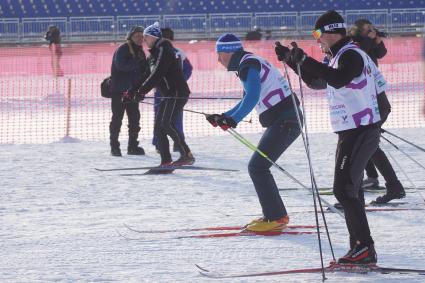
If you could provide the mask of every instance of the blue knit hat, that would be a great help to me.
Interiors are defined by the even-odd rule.
[[[242,42],[241,42],[239,38],[232,34],[227,33],[222,35],[218,38],[218,39],[216,43],[216,51],[218,52],[222,52],[231,53],[239,50],[243,50]]]
[[[159,23],[160,22],[155,22],[155,23],[145,28],[143,33],[144,37],[145,35],[149,35],[154,37],[161,38],[162,36],[161,29]]]

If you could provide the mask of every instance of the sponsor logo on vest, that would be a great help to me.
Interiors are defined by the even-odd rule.
[[[334,105],[330,107],[332,111],[333,110],[340,109],[342,108],[345,108],[345,105],[343,104],[337,104],[339,105]]]

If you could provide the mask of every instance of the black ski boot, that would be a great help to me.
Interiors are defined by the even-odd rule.
[[[185,155],[180,156],[180,158],[173,162],[172,165],[177,166],[181,166],[190,165],[194,164],[195,160],[191,152],[189,152]]]
[[[122,155],[121,151],[119,147],[120,146],[111,146],[111,154],[112,156],[121,157]]]
[[[130,145],[132,146],[128,146],[127,150],[127,154],[130,155],[145,155],[145,152],[143,148],[136,145]]]
[[[404,198],[406,195],[405,191],[402,185],[399,181],[395,181],[397,182],[390,183],[386,183],[386,185],[387,191],[385,195],[377,197],[377,199],[371,203],[375,204],[383,204],[387,203],[392,200]]]
[[[118,156],[118,157],[122,156],[120,148],[120,144],[118,140],[119,138],[119,132],[120,132],[119,128],[113,126],[115,125],[111,122],[109,128],[110,133],[110,137],[111,155],[114,156]]]
[[[338,264],[356,264],[363,265],[376,264],[377,262],[377,255],[373,244],[368,245],[356,244],[355,244],[353,248],[344,256],[338,259]]]
[[[145,152],[143,148],[138,146],[139,145],[138,136],[139,133],[141,128],[138,126],[129,126],[131,125],[128,126],[129,130],[129,138],[127,152],[128,155],[145,155]]]

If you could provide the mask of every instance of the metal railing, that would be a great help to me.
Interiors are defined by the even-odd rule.
[[[276,36],[304,36],[310,34],[316,20],[324,11],[304,11],[302,12],[241,13],[201,14],[132,16],[82,17],[73,17],[5,19],[0,19],[0,43],[41,42],[49,25],[57,25],[61,31],[62,38],[66,41],[111,41],[120,40],[133,25],[147,26],[159,20],[162,26],[174,28],[176,39],[203,39],[214,38],[218,35],[225,32],[231,32],[242,36],[247,32],[258,29],[271,31]],[[416,9],[397,9],[351,10],[339,11],[345,18],[349,26],[358,18],[366,18],[379,27],[390,33],[422,33],[425,22],[425,7]]]
[[[22,18],[21,22],[16,29],[20,31],[18,37],[21,42],[26,42],[43,41],[45,33],[50,25],[55,25],[60,29],[62,34],[68,34],[68,19],[65,17],[52,17],[50,18]]]
[[[161,23],[162,26],[169,27],[173,28],[175,34],[179,36],[179,38],[189,38],[194,36],[194,35],[203,37],[202,36],[208,33],[210,27],[209,20],[206,14],[195,14],[191,15],[165,15]]]
[[[20,33],[19,26],[19,19],[17,18],[11,18],[9,19],[0,19],[0,42],[6,41],[6,42],[19,40],[19,31]]]
[[[255,24],[254,29],[268,30],[285,35],[296,35],[298,32],[298,17],[299,17],[297,12],[287,12],[285,13],[276,12],[272,13],[255,13]]]
[[[390,19],[389,21],[390,27],[390,31],[400,33],[406,32],[411,33],[423,32],[425,19],[425,9],[393,9],[389,15]]]

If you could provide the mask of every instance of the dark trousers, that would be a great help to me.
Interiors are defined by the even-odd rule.
[[[174,125],[176,129],[183,138],[186,136],[184,136],[183,125],[183,110],[177,117]],[[159,105],[161,101],[161,95],[159,91],[157,89],[154,94],[154,112],[155,118],[157,114],[159,109]],[[152,142],[153,145],[157,146],[157,138],[154,131]]]
[[[368,163],[366,167],[366,173],[368,177],[377,178],[378,178],[378,174],[375,168],[376,167],[384,178],[386,183],[389,184],[393,184],[397,182],[398,182],[398,178],[391,164],[386,155],[379,146],[376,151],[373,155],[371,159]]]
[[[249,162],[248,170],[258,196],[261,205],[264,218],[268,220],[273,221],[281,218],[287,214],[286,210],[274,179],[270,171],[271,163],[255,151]],[[283,117],[276,120],[272,125],[268,127],[259,141],[258,148],[268,156],[269,158],[275,162],[282,154],[295,140],[300,134],[300,129],[296,117],[286,118]]]
[[[363,172],[368,161],[377,149],[379,142],[380,130],[379,125],[375,124],[367,126],[349,130],[338,133],[338,143],[336,153],[335,172],[333,190],[336,198],[343,206],[347,228],[350,236],[350,244],[353,245],[356,241],[360,241],[361,243],[366,245],[373,244],[373,240],[371,236],[364,205],[364,201],[361,189],[361,184],[363,177]]]
[[[139,125],[140,119],[139,103],[122,103],[121,95],[114,94],[111,99],[111,104],[112,116],[109,128],[110,132],[110,143],[112,147],[119,147],[120,144],[118,140],[123,118],[126,111],[128,119],[129,139],[129,146],[137,146],[137,140],[140,129],[141,129]]]
[[[384,153],[379,146],[376,151],[372,156],[372,157],[367,164],[366,169],[366,176],[373,178],[378,178],[376,167],[384,178],[386,182],[390,187],[394,184],[398,184],[399,181],[393,168],[385,153]],[[378,103],[380,111],[381,120],[380,127],[384,124],[387,119],[389,114],[391,111],[391,107],[385,92],[378,94]]]
[[[158,112],[155,117],[154,131],[157,138],[157,145],[160,152],[161,158],[161,163],[166,163],[172,161],[167,135],[171,137],[177,147],[182,155],[186,155],[190,150],[187,144],[186,144],[184,136],[179,133],[175,126],[176,119],[178,119],[183,111],[183,108],[187,101],[187,99],[165,99],[160,102]]]

